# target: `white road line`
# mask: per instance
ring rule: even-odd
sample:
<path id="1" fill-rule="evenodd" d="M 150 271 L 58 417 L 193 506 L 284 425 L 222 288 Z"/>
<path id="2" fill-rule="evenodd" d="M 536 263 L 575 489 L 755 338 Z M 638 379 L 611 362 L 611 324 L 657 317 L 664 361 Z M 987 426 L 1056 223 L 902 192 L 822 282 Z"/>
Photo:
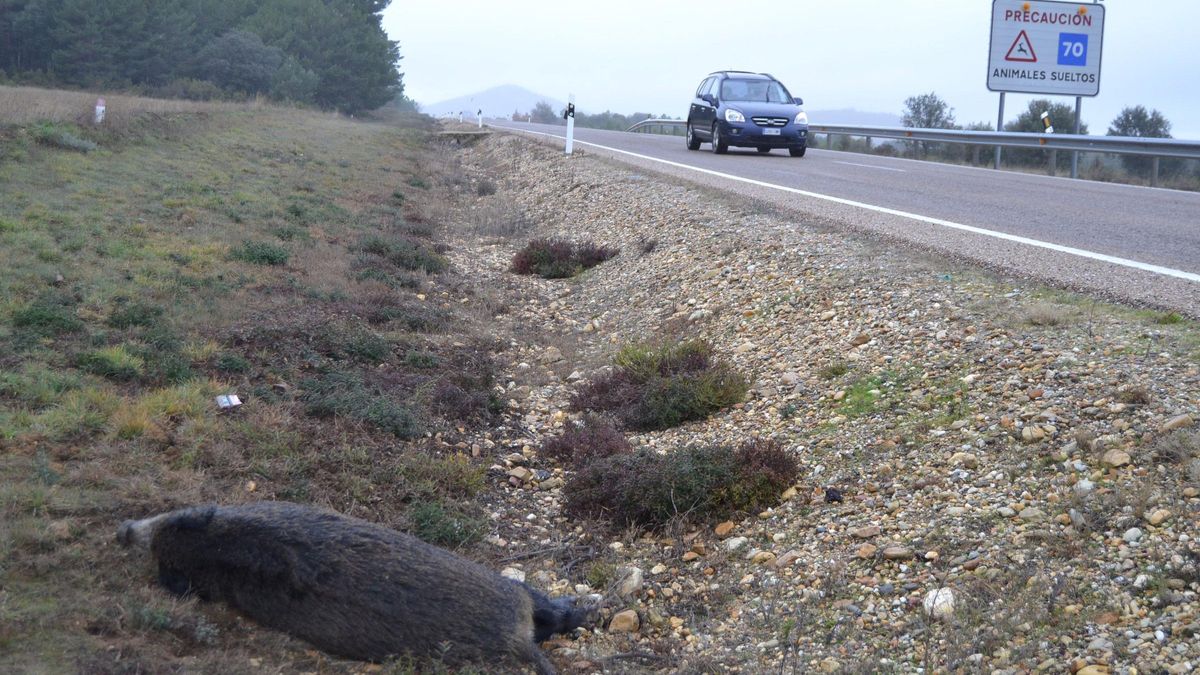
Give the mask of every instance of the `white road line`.
<path id="1" fill-rule="evenodd" d="M 834 159 L 834 163 L 846 165 L 862 167 L 897 172 L 907 172 L 907 170 L 860 163 L 840 161 Z"/>
<path id="2" fill-rule="evenodd" d="M 753 185 L 908 219 L 924 223 L 973 233 L 1022 244 L 1180 279 L 1200 284 L 1200 274 L 1175 269 L 1020 236 L 899 210 L 765 182 L 702 168 L 576 139 L 576 144 L 594 147 L 616 153 L 734 181 Z M 565 139 L 560 135 L 517 128 L 494 125 L 498 128 L 554 138 Z"/>

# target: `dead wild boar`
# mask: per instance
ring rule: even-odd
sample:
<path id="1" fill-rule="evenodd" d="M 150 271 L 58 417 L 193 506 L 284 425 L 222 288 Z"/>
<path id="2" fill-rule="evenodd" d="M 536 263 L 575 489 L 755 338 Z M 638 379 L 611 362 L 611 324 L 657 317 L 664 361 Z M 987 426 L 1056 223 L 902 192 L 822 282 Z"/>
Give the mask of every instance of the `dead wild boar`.
<path id="1" fill-rule="evenodd" d="M 150 550 L 157 564 L 160 584 L 173 593 L 226 602 L 259 623 L 294 635 L 334 655 L 377 662 L 395 656 L 437 657 L 450 665 L 469 662 L 514 660 L 532 664 L 539 675 L 549 675 L 556 671 L 537 645 L 554 634 L 569 632 L 596 620 L 596 607 L 567 598 L 555 599 L 460 556 L 403 533 L 330 511 L 286 502 L 261 502 L 238 506 L 200 505 L 121 524 L 116 536 L 121 544 Z"/>

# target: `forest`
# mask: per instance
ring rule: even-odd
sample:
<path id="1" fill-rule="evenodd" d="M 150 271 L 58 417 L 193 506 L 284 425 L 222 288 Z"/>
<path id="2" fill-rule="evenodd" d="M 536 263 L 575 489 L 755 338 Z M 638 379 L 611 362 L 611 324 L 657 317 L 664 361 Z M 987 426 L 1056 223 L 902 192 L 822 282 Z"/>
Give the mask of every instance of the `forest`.
<path id="1" fill-rule="evenodd" d="M 0 82 L 57 87 L 120 89 L 134 93 L 205 100 L 261 96 L 355 114 L 404 98 L 398 43 L 388 39 L 379 21 L 390 0 L 0 0 Z"/>

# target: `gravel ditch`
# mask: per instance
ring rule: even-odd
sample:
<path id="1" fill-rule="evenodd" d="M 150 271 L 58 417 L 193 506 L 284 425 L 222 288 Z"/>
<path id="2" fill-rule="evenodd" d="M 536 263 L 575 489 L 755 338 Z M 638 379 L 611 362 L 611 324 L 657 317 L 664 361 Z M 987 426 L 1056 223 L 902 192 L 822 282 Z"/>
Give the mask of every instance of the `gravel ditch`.
<path id="1" fill-rule="evenodd" d="M 508 345 L 509 365 L 499 387 L 508 407 L 507 425 L 469 443 L 492 462 L 494 528 L 485 545 L 490 562 L 555 593 L 605 593 L 605 625 L 576 639 L 553 642 L 550 656 L 565 672 L 1080 672 L 1192 672 L 1200 657 L 1200 336 L 1195 324 L 1174 315 L 1123 308 L 849 232 L 820 215 L 796 212 L 615 164 L 586 152 L 571 158 L 526 138 L 494 136 L 453 154 L 466 181 L 491 185 L 441 214 L 452 224 L 452 263 L 489 292 L 489 299 L 464 298 Z M 657 533 L 618 531 L 561 516 L 563 468 L 536 453 L 541 440 L 572 421 L 566 409 L 575 384 L 596 374 L 623 342 L 705 337 L 755 383 L 747 401 L 704 422 L 630 437 L 633 444 L 667 451 L 691 443 L 736 443 L 759 435 L 780 440 L 801 461 L 803 478 L 768 512 Z M 513 251 L 534 235 L 585 239 L 622 248 L 619 256 L 571 281 L 547 281 L 508 273 Z"/>

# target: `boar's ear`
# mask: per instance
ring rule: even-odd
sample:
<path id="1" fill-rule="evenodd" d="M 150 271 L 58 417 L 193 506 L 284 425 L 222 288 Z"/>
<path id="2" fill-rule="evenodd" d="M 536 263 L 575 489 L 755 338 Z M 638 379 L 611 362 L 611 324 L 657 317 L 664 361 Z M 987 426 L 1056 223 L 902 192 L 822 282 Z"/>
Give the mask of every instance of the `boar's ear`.
<path id="1" fill-rule="evenodd" d="M 207 527 L 211 522 L 215 514 L 216 507 L 211 506 L 187 509 L 180 511 L 170 517 L 170 525 L 181 530 L 201 530 Z"/>

